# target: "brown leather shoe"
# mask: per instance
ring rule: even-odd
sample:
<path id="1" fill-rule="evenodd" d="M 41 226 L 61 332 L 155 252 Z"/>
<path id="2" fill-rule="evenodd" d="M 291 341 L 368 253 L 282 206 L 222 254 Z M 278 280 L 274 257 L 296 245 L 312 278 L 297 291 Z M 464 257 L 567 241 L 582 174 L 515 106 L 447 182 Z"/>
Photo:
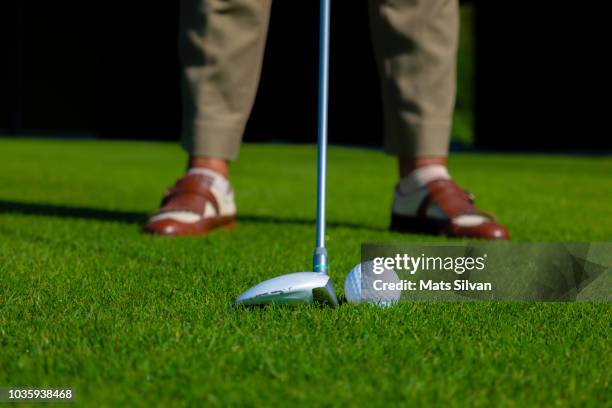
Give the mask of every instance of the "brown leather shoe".
<path id="1" fill-rule="evenodd" d="M 204 174 L 187 174 L 177 181 L 177 183 L 164 194 L 160 210 L 151 216 L 144 228 L 145 232 L 153 234 L 171 236 L 204 235 L 216 228 L 232 229 L 235 225 L 236 215 L 232 189 L 228 183 L 216 183 L 214 178 Z"/>
<path id="2" fill-rule="evenodd" d="M 473 204 L 473 196 L 462 189 L 450 179 L 439 179 L 428 183 L 424 188 L 424 197 L 420 203 L 415 215 L 402 215 L 393 210 L 390 229 L 393 231 L 432 234 L 441 234 L 452 237 L 470 238 L 492 240 L 509 240 L 509 234 L 504 226 L 496 222 L 494 216 L 478 209 Z"/>

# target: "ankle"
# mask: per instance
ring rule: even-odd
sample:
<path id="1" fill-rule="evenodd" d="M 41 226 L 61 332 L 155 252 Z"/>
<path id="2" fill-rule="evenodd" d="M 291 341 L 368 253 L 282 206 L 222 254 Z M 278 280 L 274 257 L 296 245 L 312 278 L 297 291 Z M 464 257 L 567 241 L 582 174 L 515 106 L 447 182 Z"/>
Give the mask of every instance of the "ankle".
<path id="1" fill-rule="evenodd" d="M 193 169 L 204 169 L 211 170 L 215 172 L 220 174 L 226 178 L 229 178 L 229 162 L 225 159 L 197 156 L 191 156 L 188 161 L 188 170 Z"/>
<path id="2" fill-rule="evenodd" d="M 433 157 L 426 156 L 422 157 L 399 157 L 398 161 L 399 165 L 399 172 L 400 178 L 404 178 L 411 175 L 415 170 L 426 167 L 431 166 L 441 166 L 446 167 L 447 159 L 446 157 Z"/>

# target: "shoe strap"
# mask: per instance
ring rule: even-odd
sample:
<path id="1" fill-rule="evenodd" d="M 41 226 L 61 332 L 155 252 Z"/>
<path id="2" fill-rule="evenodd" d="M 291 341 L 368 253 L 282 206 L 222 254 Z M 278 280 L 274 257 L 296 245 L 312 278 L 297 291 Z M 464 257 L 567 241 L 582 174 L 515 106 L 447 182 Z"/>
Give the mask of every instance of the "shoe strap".
<path id="1" fill-rule="evenodd" d="M 476 208 L 473 204 L 473 195 L 463 190 L 452 179 L 441 179 L 430 182 L 425 186 L 428 193 L 419 206 L 417 212 L 417 217 L 422 218 L 428 218 L 428 213 L 431 206 L 435 204 L 446 216 L 450 220 L 462 215 L 481 215 L 492 220 L 495 218 L 490 214 L 482 211 Z"/>
<path id="2" fill-rule="evenodd" d="M 161 207 L 158 214 L 177 211 L 182 211 L 194 213 L 203 216 L 206 208 L 206 204 L 210 203 L 218 215 L 220 212 L 218 201 L 215 195 L 211 190 L 213 179 L 203 174 L 195 174 L 191 173 L 184 176 L 171 188 L 166 191 L 162 200 Z"/>

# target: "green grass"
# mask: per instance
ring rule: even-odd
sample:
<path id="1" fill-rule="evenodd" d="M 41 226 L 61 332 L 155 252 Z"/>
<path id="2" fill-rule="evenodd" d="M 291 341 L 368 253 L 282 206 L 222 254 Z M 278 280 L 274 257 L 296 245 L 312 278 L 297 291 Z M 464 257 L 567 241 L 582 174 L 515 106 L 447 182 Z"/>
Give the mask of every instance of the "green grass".
<path id="1" fill-rule="evenodd" d="M 0 171 L 0 386 L 72 386 L 82 406 L 156 405 L 179 406 L 213 404 L 259 406 L 312 405 L 425 406 L 611 406 L 610 376 L 612 311 L 608 303 L 552 304 L 402 304 L 390 309 L 346 305 L 335 311 L 311 307 L 244 310 L 231 307 L 232 296 L 265 278 L 309 268 L 314 237 L 313 216 L 315 208 L 315 149 L 310 146 L 246 145 L 232 171 L 241 220 L 235 233 L 217 232 L 205 238 L 167 239 L 142 235 L 141 224 L 157 204 L 163 190 L 181 173 L 184 156 L 174 144 L 2 139 L 0 145 L 3 155 Z M 612 228 L 612 159 L 603 158 L 453 154 L 449 167 L 458 181 L 477 195 L 477 202 L 503 219 L 516 241 L 609 241 Z M 444 241 L 436 238 L 386 232 L 395 167 L 392 159 L 374 151 L 332 147 L 329 158 L 329 248 L 336 287 L 341 287 L 346 272 L 359 261 L 359 244 L 364 241 Z"/>

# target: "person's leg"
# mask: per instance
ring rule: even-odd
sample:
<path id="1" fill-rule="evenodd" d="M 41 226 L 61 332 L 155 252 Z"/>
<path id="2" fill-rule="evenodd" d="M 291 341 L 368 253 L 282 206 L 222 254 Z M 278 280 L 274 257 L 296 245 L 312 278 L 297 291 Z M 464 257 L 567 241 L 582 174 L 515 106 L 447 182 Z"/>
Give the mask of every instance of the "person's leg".
<path id="1" fill-rule="evenodd" d="M 455 95 L 456 54 L 458 41 L 458 0 L 370 0 L 370 19 L 375 53 L 380 74 L 384 108 L 385 130 L 385 151 L 408 162 L 418 157 L 447 157 Z"/>
<path id="2" fill-rule="evenodd" d="M 508 238 L 507 231 L 488 216 L 473 206 L 471 196 L 454 184 L 446 169 L 446 158 L 448 153 L 456 86 L 456 56 L 458 44 L 459 12 L 458 0 L 370 0 L 370 20 L 383 97 L 385 130 L 384 144 L 386 152 L 398 157 L 400 181 L 396 190 L 392 214 L 392 229 L 416 232 L 445 233 L 452 236 L 463 236 L 490 239 Z"/>
<path id="3" fill-rule="evenodd" d="M 188 154 L 187 172 L 164 197 L 160 211 L 153 215 L 145 227 L 146 232 L 165 235 L 193 235 L 204 234 L 214 228 L 234 225 L 235 213 L 233 193 L 228 181 L 229 162 L 237 157 L 243 133 L 254 102 L 260 75 L 270 14 L 271 0 L 181 0 L 179 45 L 183 76 L 183 108 L 182 145 Z"/>
<path id="4" fill-rule="evenodd" d="M 259 80 L 269 20 L 271 0 L 181 0 L 179 48 L 183 72 L 183 106 L 184 112 L 182 145 L 191 156 L 202 157 L 213 157 L 226 160 L 236 159 L 244 129 L 252 108 Z"/>

